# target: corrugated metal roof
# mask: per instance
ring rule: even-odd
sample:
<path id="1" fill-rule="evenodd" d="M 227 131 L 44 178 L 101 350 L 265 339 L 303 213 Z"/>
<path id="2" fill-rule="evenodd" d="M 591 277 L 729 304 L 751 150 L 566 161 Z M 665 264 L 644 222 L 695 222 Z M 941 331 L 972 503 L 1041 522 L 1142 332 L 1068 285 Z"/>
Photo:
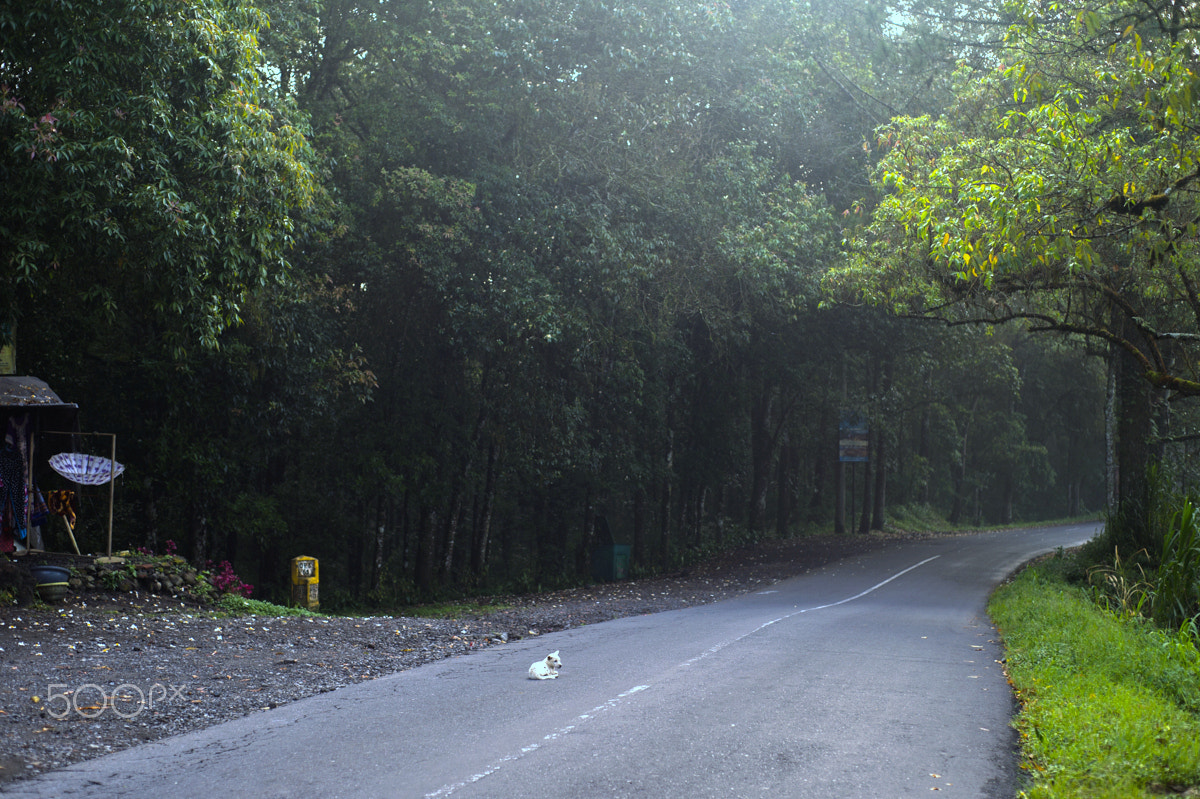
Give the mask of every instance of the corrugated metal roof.
<path id="1" fill-rule="evenodd" d="M 63 402 L 47 383 L 38 378 L 29 376 L 0 376 L 0 407 L 9 407 L 16 406 L 78 409 L 76 404 Z"/>

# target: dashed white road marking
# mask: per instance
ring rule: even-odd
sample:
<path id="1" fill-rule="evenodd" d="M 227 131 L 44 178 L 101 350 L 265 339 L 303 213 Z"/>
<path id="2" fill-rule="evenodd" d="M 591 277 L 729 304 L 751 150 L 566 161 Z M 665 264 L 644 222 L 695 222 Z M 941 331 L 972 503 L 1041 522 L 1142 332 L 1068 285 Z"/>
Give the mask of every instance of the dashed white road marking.
<path id="1" fill-rule="evenodd" d="M 716 645 L 697 656 L 683 663 L 682 666 L 690 666 L 718 652 L 727 647 L 755 634 L 768 627 L 780 622 L 808 612 L 817 611 L 832 608 L 858 600 L 870 594 L 902 576 L 936 559 L 941 556 L 932 556 L 897 573 L 869 588 L 851 597 L 833 603 L 797 610 L 766 622 L 754 629 L 742 635 Z"/>
<path id="2" fill-rule="evenodd" d="M 448 796 L 462 788 L 480 781 L 500 770 L 503 766 L 516 761 L 571 732 L 581 724 L 589 721 L 599 714 L 623 703 L 627 698 L 649 689 L 649 685 L 638 685 L 578 716 L 576 721 L 544 736 L 542 740 L 522 747 L 519 752 L 500 758 L 482 771 L 459 782 L 446 785 L 425 795 L 426 799 L 435 799 Z M 777 623 L 805 613 L 832 608 L 861 599 L 902 576 L 940 557 L 933 556 L 902 570 L 871 587 L 853 596 L 833 603 L 797 610 L 766 622 L 746 633 L 711 647 L 699 655 L 682 663 L 682 667 L 690 666 L 724 649 Z M 758 594 L 773 593 L 765 591 Z"/>

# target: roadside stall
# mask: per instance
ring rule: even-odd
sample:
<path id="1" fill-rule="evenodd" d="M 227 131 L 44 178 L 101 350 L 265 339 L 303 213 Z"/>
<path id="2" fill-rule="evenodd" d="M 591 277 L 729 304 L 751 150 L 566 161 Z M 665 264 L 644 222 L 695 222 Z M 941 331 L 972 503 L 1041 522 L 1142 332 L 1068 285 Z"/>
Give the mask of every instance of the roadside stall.
<path id="1" fill-rule="evenodd" d="M 31 550 L 45 550 L 43 529 L 53 515 L 40 482 L 41 477 L 51 472 L 51 457 L 59 454 L 58 450 L 42 442 L 50 432 L 70 434 L 77 429 L 78 405 L 65 402 L 41 379 L 29 376 L 0 376 L 0 428 L 3 438 L 0 448 L 0 552 L 19 555 Z M 58 509 L 65 514 L 71 507 L 69 497 L 53 494 L 60 502 Z"/>

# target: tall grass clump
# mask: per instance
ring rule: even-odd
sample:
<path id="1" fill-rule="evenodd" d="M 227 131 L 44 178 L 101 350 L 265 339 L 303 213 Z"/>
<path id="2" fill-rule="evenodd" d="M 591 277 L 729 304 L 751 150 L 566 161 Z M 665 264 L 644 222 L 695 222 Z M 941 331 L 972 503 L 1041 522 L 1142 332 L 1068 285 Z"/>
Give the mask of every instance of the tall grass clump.
<path id="1" fill-rule="evenodd" d="M 1161 470 L 1156 468 L 1148 474 L 1144 493 L 1140 500 L 1127 500 L 1115 511 L 1107 515 L 1103 532 L 1083 548 L 1079 557 L 1086 566 L 1095 597 L 1102 606 L 1121 611 L 1144 614 L 1166 629 L 1175 630 L 1188 625 L 1195 625 L 1200 615 L 1200 517 L 1197 499 L 1171 489 Z"/>
<path id="2" fill-rule="evenodd" d="M 1189 624 L 1194 627 L 1200 614 L 1200 520 L 1190 499 L 1185 499 L 1180 509 L 1174 514 L 1163 538 L 1155 581 L 1152 608 L 1154 621 L 1164 627 L 1176 628 Z"/>

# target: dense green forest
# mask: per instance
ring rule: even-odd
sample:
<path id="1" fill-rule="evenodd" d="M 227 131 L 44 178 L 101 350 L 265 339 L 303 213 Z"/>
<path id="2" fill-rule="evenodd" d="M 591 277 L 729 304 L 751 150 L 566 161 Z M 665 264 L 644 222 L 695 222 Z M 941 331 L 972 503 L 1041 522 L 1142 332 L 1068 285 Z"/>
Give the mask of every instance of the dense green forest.
<path id="1" fill-rule="evenodd" d="M 1200 150 L 1193 96 L 1200 11 L 1178 0 L 983 3 L 939 0 L 739 0 L 678 5 L 664 0 L 103 0 L 17 0 L 0 6 L 0 308 L 21 374 L 37 375 L 80 409 L 81 429 L 115 432 L 126 471 L 116 489 L 115 545 L 231 563 L 267 597 L 280 595 L 291 556 L 320 558 L 323 604 L 388 605 L 460 590 L 528 590 L 587 580 L 597 544 L 629 543 L 637 571 L 671 570 L 700 554 L 761 537 L 879 529 L 897 512 L 935 512 L 966 526 L 1089 514 L 1138 497 L 1147 464 L 1162 460 L 1186 482 L 1200 317 L 1195 251 Z M 101 548 L 107 492 L 83 492 L 79 533 L 86 547 Z M 865 422 L 869 461 L 839 462 L 840 424 Z"/>

